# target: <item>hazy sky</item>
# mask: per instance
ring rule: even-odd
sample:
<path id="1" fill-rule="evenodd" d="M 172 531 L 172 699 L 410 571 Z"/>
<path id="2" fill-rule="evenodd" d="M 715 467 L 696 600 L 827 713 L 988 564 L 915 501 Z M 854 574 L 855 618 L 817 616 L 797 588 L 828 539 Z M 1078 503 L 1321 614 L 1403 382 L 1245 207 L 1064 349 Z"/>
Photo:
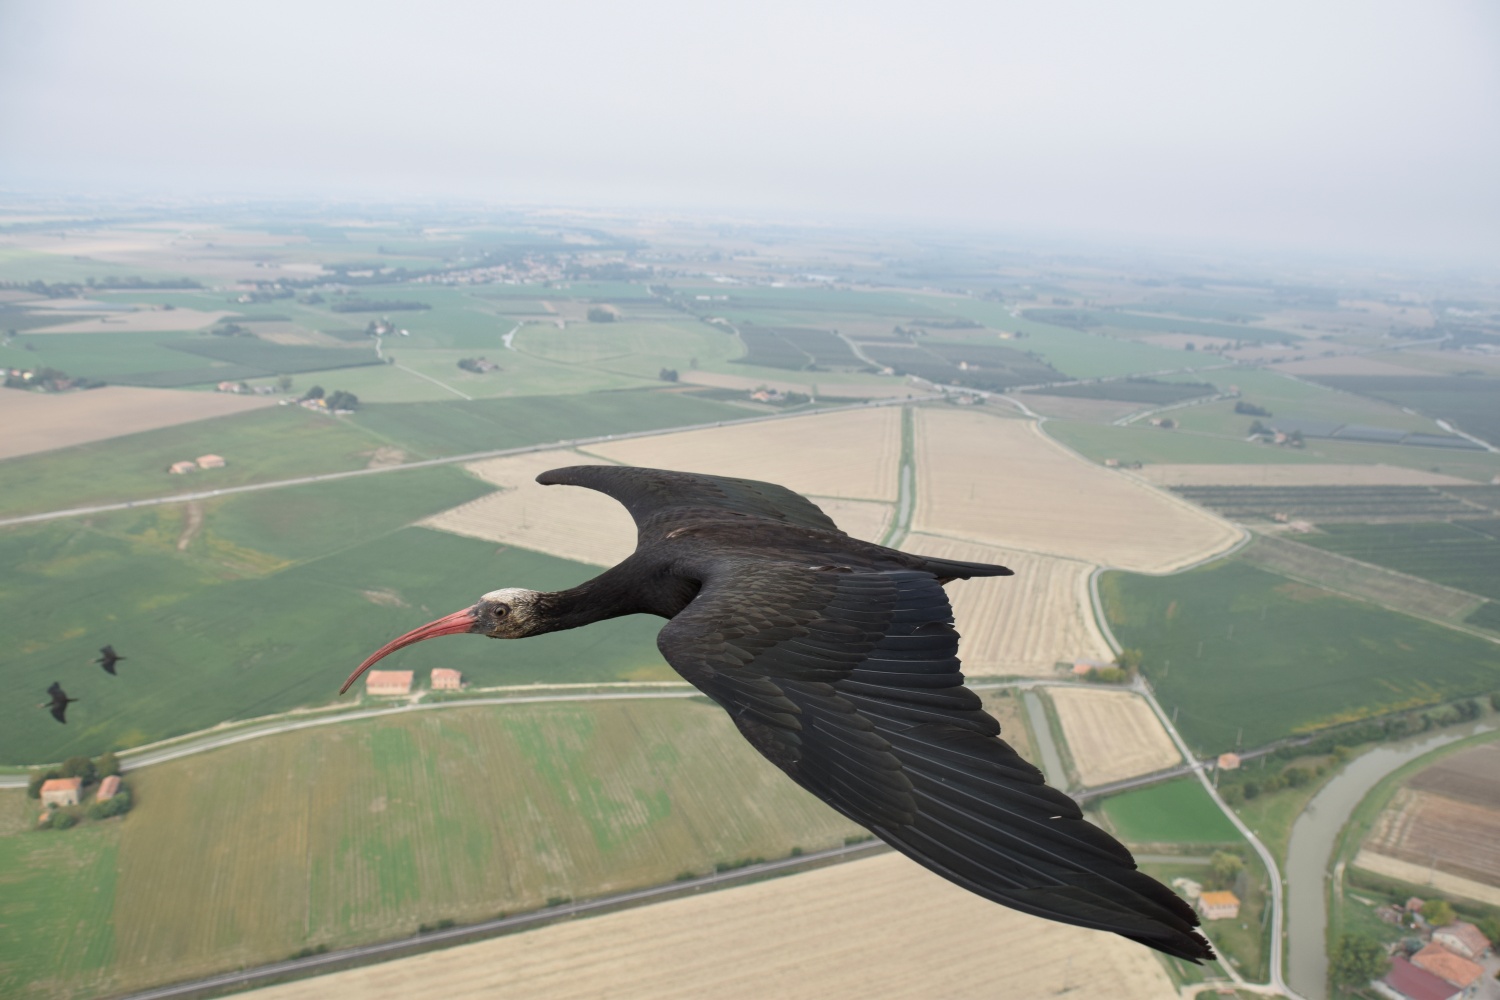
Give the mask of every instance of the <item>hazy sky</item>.
<path id="1" fill-rule="evenodd" d="M 784 217 L 868 217 L 1024 231 L 1079 232 L 1217 242 L 1500 257 L 1500 4 L 1481 2 L 1005 3 L 672 2 L 590 3 L 573 0 L 400 3 L 0 0 L 0 188 L 419 197 L 459 195 L 503 202 L 757 210 Z"/>

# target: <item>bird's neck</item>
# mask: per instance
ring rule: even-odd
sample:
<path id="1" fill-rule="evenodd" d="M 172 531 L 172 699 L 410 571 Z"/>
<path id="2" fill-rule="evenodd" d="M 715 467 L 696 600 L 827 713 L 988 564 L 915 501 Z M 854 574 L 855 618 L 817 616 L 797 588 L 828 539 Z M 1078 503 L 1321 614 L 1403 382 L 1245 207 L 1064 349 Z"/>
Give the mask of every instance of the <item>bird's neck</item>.
<path id="1" fill-rule="evenodd" d="M 644 572 L 627 561 L 572 589 L 538 594 L 535 609 L 536 627 L 532 634 L 577 628 L 600 621 L 632 614 L 653 614 L 670 619 L 691 601 L 698 588 L 696 584 L 664 574 Z"/>

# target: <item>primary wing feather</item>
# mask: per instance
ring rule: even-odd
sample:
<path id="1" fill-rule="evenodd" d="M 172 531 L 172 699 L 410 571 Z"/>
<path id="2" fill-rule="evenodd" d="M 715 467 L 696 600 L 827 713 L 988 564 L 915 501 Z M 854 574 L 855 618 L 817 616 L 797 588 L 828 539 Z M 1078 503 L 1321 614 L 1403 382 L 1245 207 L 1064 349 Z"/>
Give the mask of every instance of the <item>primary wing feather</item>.
<path id="1" fill-rule="evenodd" d="M 726 709 L 747 740 L 798 783 L 911 858 L 977 894 L 1028 913 L 1113 932 L 1192 961 L 1213 956 L 1189 907 L 1164 886 L 1137 871 L 1128 849 L 1084 819 L 1075 802 L 1044 783 L 1043 775 L 998 737 L 1000 727 L 962 681 L 951 608 L 939 582 L 931 573 L 911 570 L 825 571 L 789 562 L 774 563 L 746 557 L 720 559 L 693 602 L 661 631 L 658 644 L 672 666 Z"/>

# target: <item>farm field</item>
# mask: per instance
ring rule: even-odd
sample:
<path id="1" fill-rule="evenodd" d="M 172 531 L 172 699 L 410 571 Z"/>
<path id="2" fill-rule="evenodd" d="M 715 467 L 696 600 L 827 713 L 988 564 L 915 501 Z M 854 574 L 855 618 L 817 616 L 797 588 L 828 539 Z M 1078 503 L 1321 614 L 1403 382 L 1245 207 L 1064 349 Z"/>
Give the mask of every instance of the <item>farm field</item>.
<path id="1" fill-rule="evenodd" d="M 1080 783 L 1087 788 L 1171 767 L 1181 762 L 1182 757 L 1158 719 L 1143 698 L 1132 692 L 1099 687 L 1055 686 L 1047 690 L 1061 722 L 1064 734 Z"/>
<path id="2" fill-rule="evenodd" d="M 1031 421 L 996 419 L 987 415 L 926 408 L 918 412 L 916 452 L 918 479 L 914 530 L 1151 572 L 1166 572 L 1230 547 L 1240 535 L 1237 529 L 1212 516 L 1175 501 L 1138 482 L 1081 461 L 1045 437 Z"/>
<path id="3" fill-rule="evenodd" d="M 1099 423 L 1107 423 L 1143 409 L 1142 404 L 1096 399 L 1082 399 L 1074 397 L 1056 396 L 1040 392 L 1015 393 L 1014 399 L 1026 405 L 1028 409 L 1046 418 Z"/>
<path id="4" fill-rule="evenodd" d="M 1135 474 L 1157 485 L 1167 487 L 1187 486 L 1262 487 L 1290 488 L 1336 486 L 1424 486 L 1469 485 L 1472 481 L 1453 476 L 1411 468 L 1378 464 L 1364 465 L 1336 464 L 1272 464 L 1182 465 L 1158 464 L 1135 470 Z"/>
<path id="5" fill-rule="evenodd" d="M 1127 1000 L 1159 1000 L 1176 992 L 1161 966 L 1146 949 L 1113 935 L 1061 925 L 997 906 L 948 883 L 893 853 L 769 881 L 572 922 L 251 993 L 258 1000 L 285 1000 L 399 997 L 426 990 L 462 1000 L 513 990 L 535 1000 L 582 1000 L 606 992 L 618 1000 L 694 1000 L 708 994 L 733 1000 L 811 1000 L 847 996 L 901 1000 L 917 996 L 940 996 L 946 1000 L 1032 998 L 1066 990 Z M 922 927 L 923 962 L 912 962 L 912 932 Z M 1067 961 L 1085 953 L 1089 961 Z"/>
<path id="6" fill-rule="evenodd" d="M 814 395 L 820 398 L 855 399 L 899 398 L 919 394 L 924 391 L 901 380 L 886 379 L 857 382 L 810 380 L 804 382 L 790 381 L 785 377 L 769 380 L 712 371 L 695 370 L 679 372 L 679 382 L 695 385 L 749 391 L 764 387 L 780 391 Z M 826 373 L 815 373 L 819 380 Z"/>
<path id="7" fill-rule="evenodd" d="M 1484 603 L 1483 598 L 1467 592 L 1439 585 L 1418 577 L 1400 573 L 1275 536 L 1261 535 L 1239 555 L 1248 564 L 1341 593 L 1421 617 L 1434 618 L 1456 624 L 1463 622 Z"/>
<path id="8" fill-rule="evenodd" d="M 80 968 L 35 994 L 117 993 L 220 970 L 281 959 L 304 947 L 337 947 L 410 935 L 423 923 L 469 922 L 543 907 L 556 898 L 583 898 L 671 881 L 680 874 L 834 846 L 861 831 L 788 780 L 741 739 L 717 706 L 674 700 L 468 707 L 351 722 L 270 737 L 132 772 L 136 808 L 119 822 L 0 837 L 0 851 L 21 852 L 53 880 L 72 870 L 98 873 L 82 912 L 102 913 L 113 934 L 76 961 Z M 52 953 L 54 945 L 30 938 L 56 928 L 81 893 L 24 901 L 7 893 L 0 901 L 0 954 Z M 16 905 L 28 905 L 32 920 L 20 921 Z"/>
<path id="9" fill-rule="evenodd" d="M 1251 486 L 1176 486 L 1173 493 L 1234 520 L 1306 520 L 1320 523 L 1394 521 L 1443 521 L 1451 518 L 1484 517 L 1494 513 L 1491 509 L 1437 486 L 1345 486 L 1273 487 Z"/>
<path id="10" fill-rule="evenodd" d="M 607 495 L 583 488 L 562 486 L 544 487 L 534 481 L 537 474 L 564 466 L 605 464 L 598 459 L 571 450 L 542 452 L 484 460 L 465 466 L 472 474 L 501 489 L 422 520 L 421 525 L 460 535 L 515 545 L 593 566 L 610 566 L 629 556 L 636 546 L 636 527 L 623 506 Z"/>
<path id="11" fill-rule="evenodd" d="M 1188 743 L 1201 753 L 1217 753 L 1237 745 L 1257 746 L 1285 736 L 1394 711 L 1492 691 L 1500 685 L 1500 648 L 1487 641 L 1255 568 L 1236 558 L 1164 578 L 1112 572 L 1100 578 L 1100 595 L 1110 624 L 1121 645 L 1144 650 L 1143 670 Z"/>
<path id="12" fill-rule="evenodd" d="M 0 763 L 30 764 L 139 745 L 227 721 L 333 702 L 347 672 L 382 642 L 437 616 L 469 606 L 482 594 L 504 585 L 551 590 L 577 585 L 598 569 L 515 548 L 398 524 L 417 510 L 470 495 L 483 485 L 452 470 L 430 470 L 445 473 L 408 494 L 383 494 L 382 503 L 349 504 L 315 558 L 298 561 L 289 549 L 249 547 L 295 506 L 270 505 L 288 491 L 255 496 L 267 506 L 233 507 L 206 515 L 198 538 L 178 552 L 188 513 L 182 508 L 158 508 L 8 530 L 0 535 L 0 561 L 12 569 L 0 594 L 0 638 L 13 653 L 8 661 L 9 681 L 20 690 L 41 691 L 58 679 L 76 699 L 66 727 L 56 725 L 29 695 L 0 705 Z M 498 647 L 478 636 L 410 646 L 389 658 L 392 669 L 458 668 L 476 685 L 671 678 L 654 645 L 660 619 L 634 616 Z M 111 678 L 91 663 L 106 642 L 130 658 Z M 340 513 L 325 495 L 317 501 L 335 519 Z"/>
<path id="13" fill-rule="evenodd" d="M 1434 417 L 1448 420 L 1460 428 L 1493 444 L 1500 440 L 1500 420 L 1494 400 L 1500 389 L 1500 379 L 1486 377 L 1418 375 L 1404 377 L 1327 375 L 1317 377 L 1318 382 L 1329 387 L 1380 399 L 1402 407 L 1409 407 Z"/>
<path id="14" fill-rule="evenodd" d="M 1300 540 L 1311 546 L 1500 601 L 1500 519 L 1437 523 L 1339 524 L 1320 525 L 1320 532 L 1305 536 Z"/>
<path id="15" fill-rule="evenodd" d="M 591 445 L 584 451 L 621 464 L 684 470 L 776 482 L 805 495 L 884 501 L 895 501 L 901 446 L 901 408 L 891 406 L 829 413 Z"/>
<path id="16" fill-rule="evenodd" d="M 1217 386 L 1208 383 L 1160 381 L 1146 378 L 1134 378 L 1107 382 L 1051 387 L 1046 391 L 1049 396 L 1129 402 L 1134 404 L 1162 406 L 1197 398 L 1211 396 L 1219 391 Z"/>
<path id="17" fill-rule="evenodd" d="M 8 430 L 0 445 L 0 460 L 201 420 L 272 406 L 269 399 L 228 394 L 192 393 L 108 385 L 99 389 L 58 394 L 7 390 L 0 393 L 0 420 Z"/>
<path id="18" fill-rule="evenodd" d="M 1433 868 L 1428 862 L 1415 863 L 1363 848 L 1350 862 L 1352 866 L 1377 875 L 1407 883 L 1414 887 L 1430 887 L 1445 895 L 1500 908 L 1500 888 Z"/>
<path id="19" fill-rule="evenodd" d="M 1190 843 L 1195 844 L 1233 843 L 1242 840 L 1239 832 L 1208 795 L 1195 777 L 1186 777 L 1105 798 L 1101 809 L 1115 833 L 1128 844 Z"/>
<path id="20" fill-rule="evenodd" d="M 901 547 L 924 555 L 1002 564 L 1014 570 L 1014 577 L 955 581 L 946 588 L 962 638 L 960 653 L 967 676 L 998 675 L 1053 676 L 1057 663 L 1082 658 L 1109 659 L 1113 654 L 1095 626 L 1088 608 L 1087 581 L 1093 567 L 1081 562 L 930 535 L 911 534 Z"/>

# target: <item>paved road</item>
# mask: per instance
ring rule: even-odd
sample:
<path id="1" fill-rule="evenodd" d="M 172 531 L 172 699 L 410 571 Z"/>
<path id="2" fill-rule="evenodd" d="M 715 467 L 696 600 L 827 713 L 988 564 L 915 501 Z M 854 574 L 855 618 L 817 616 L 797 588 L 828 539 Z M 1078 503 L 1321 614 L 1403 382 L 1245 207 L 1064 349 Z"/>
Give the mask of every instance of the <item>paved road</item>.
<path id="1" fill-rule="evenodd" d="M 559 441 L 416 461 L 397 465 L 312 475 L 225 488 L 43 512 L 0 519 L 0 527 L 34 523 L 156 505 L 180 503 L 250 492 L 282 488 L 357 477 L 397 473 L 414 469 L 469 462 L 477 460 L 584 446 L 618 440 L 657 436 L 685 431 L 785 419 L 879 407 L 905 405 L 909 403 L 942 398 L 940 393 L 906 398 L 877 400 L 809 411 L 760 415 L 708 423 Z"/>

